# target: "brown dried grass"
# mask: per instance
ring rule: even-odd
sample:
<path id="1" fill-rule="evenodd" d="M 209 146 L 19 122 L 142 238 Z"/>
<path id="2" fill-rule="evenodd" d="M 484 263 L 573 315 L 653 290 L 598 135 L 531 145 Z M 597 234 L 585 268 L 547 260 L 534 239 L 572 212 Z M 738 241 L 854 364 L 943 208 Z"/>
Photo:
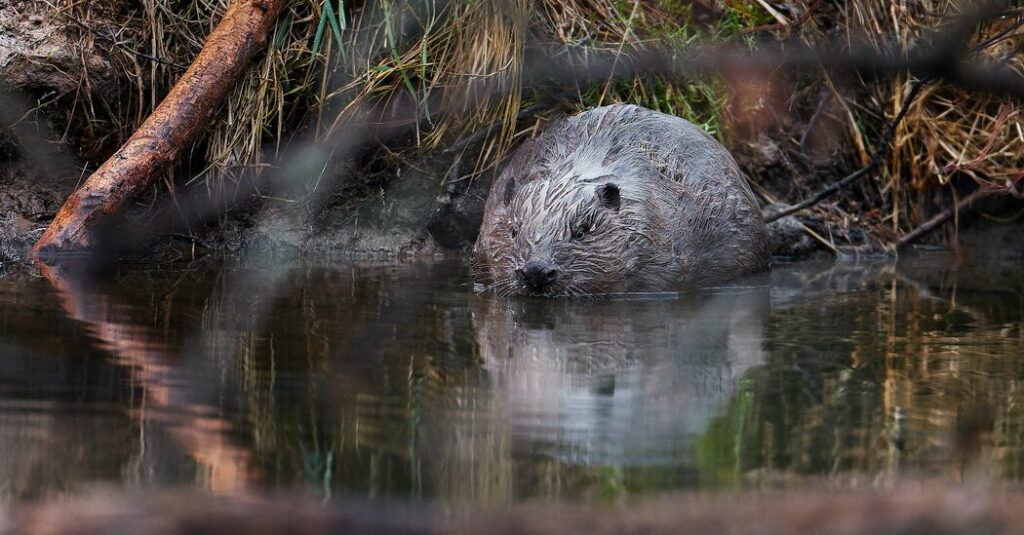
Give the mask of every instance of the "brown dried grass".
<path id="1" fill-rule="evenodd" d="M 312 129 L 320 137 L 354 122 L 386 119 L 364 116 L 366 108 L 386 109 L 399 99 L 417 106 L 421 116 L 412 150 L 432 150 L 500 121 L 503 128 L 485 141 L 475 158 L 477 171 L 492 168 L 526 125 L 517 123 L 518 110 L 542 96 L 522 88 L 523 56 L 526 44 L 581 45 L 613 49 L 667 41 L 684 48 L 696 38 L 729 39 L 766 26 L 794 20 L 813 3 L 797 0 L 795 10 L 783 13 L 759 3 L 702 0 L 693 2 L 637 2 L 606 0 L 471 1 L 447 3 L 371 0 L 357 6 L 342 0 L 329 0 L 339 18 L 340 33 L 325 23 L 325 0 L 293 0 L 288 6 L 262 59 L 237 86 L 204 138 L 194 145 L 189 174 L 212 187 L 230 187 L 245 170 L 264 165 L 299 131 Z M 936 84 L 926 88 L 897 131 L 881 184 L 874 186 L 867 207 L 884 210 L 879 223 L 899 235 L 927 217 L 927 195 L 962 175 L 984 184 L 1019 178 L 1024 167 L 1019 155 L 1024 137 L 1016 105 Z M 117 26 L 112 54 L 135 90 L 122 102 L 98 102 L 86 91 L 78 109 L 92 121 L 105 113 L 113 117 L 124 138 L 157 103 L 196 53 L 230 0 L 142 0 L 138 3 L 52 0 L 57 13 L 79 21 L 110 20 Z M 573 105 L 582 108 L 617 101 L 631 101 L 693 120 L 721 138 L 729 128 L 729 90 L 722 82 L 647 78 L 577 86 Z M 909 47 L 946 18 L 974 4 L 965 0 L 855 0 L 841 3 L 814 2 L 818 10 L 838 12 L 836 23 L 852 38 L 866 38 L 880 46 L 896 42 Z M 854 150 L 865 159 L 883 123 L 898 111 L 909 85 L 906 77 L 887 82 L 869 82 L 844 93 Z M 1018 29 L 980 54 L 1024 68 L 1019 48 L 1023 31 Z M 716 12 L 717 16 L 698 31 L 690 15 L 694 9 Z M 1003 30 L 1011 20 L 990 23 L 975 36 L 979 42 Z M 812 17 L 801 29 L 806 40 L 826 39 Z"/>
<path id="2" fill-rule="evenodd" d="M 909 230 L 928 217 L 928 196 L 938 188 L 949 188 L 963 178 L 971 179 L 981 185 L 1003 185 L 1006 181 L 1019 179 L 1024 169 L 1024 132 L 1020 125 L 1020 109 L 1008 100 L 978 94 L 940 84 L 933 84 L 925 87 L 895 132 L 892 150 L 883 168 L 883 180 L 877 206 L 889 206 L 884 223 L 896 233 Z M 848 3 L 844 14 L 845 22 L 852 34 L 862 36 L 880 46 L 897 42 L 906 50 L 938 25 L 976 6 L 975 2 L 960 0 L 903 0 L 892 2 L 856 1 Z M 1013 29 L 1014 21 L 1011 17 L 991 21 L 978 30 L 971 41 L 976 45 L 1009 30 L 1002 39 L 976 53 L 978 61 L 1003 61 L 1024 73 L 1024 57 L 1019 52 L 1024 34 L 1024 28 Z M 870 100 L 866 105 L 882 110 L 887 121 L 896 115 L 909 89 L 909 80 L 904 76 L 890 82 L 865 84 Z"/>
<path id="3" fill-rule="evenodd" d="M 478 170 L 498 162 L 518 131 L 517 112 L 537 96 L 522 89 L 523 56 L 527 43 L 632 47 L 655 35 L 677 37 L 687 33 L 689 7 L 666 8 L 668 4 L 604 0 L 476 1 L 442 3 L 371 0 L 355 6 L 342 0 L 293 0 L 289 4 L 262 59 L 237 86 L 203 138 L 194 144 L 190 174 L 211 184 L 239 178 L 241 170 L 262 166 L 268 156 L 275 156 L 300 129 L 313 129 L 318 138 L 358 121 L 381 121 L 382 117 L 365 117 L 366 109 L 388 109 L 389 103 L 402 99 L 418 107 L 421 118 L 413 148 L 427 150 L 443 146 L 481 128 L 500 122 L 503 128 L 487 140 L 476 158 Z M 52 0 L 55 12 L 95 29 L 97 20 L 117 27 L 117 45 L 110 50 L 125 78 L 133 84 L 128 100 L 108 104 L 123 140 L 152 110 L 195 55 L 230 0 L 142 0 L 138 4 L 120 1 L 103 5 L 79 0 Z M 640 79 L 578 88 L 577 107 L 630 99 L 685 116 L 716 130 L 716 92 L 704 86 L 661 79 L 651 83 Z M 76 110 L 92 121 L 101 115 L 91 103 Z M 339 28 L 325 16 L 326 1 L 330 1 Z M 83 31 L 83 39 L 93 39 L 89 31 Z M 198 170 L 195 161 L 205 162 Z"/>

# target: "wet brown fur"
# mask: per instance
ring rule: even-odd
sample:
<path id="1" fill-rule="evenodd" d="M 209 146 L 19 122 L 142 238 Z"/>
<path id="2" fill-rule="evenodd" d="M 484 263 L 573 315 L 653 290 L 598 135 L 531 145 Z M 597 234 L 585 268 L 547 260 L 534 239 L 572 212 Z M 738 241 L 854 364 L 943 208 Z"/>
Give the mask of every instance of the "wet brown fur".
<path id="1" fill-rule="evenodd" d="M 597 108 L 562 120 L 517 149 L 491 189 L 479 238 L 474 248 L 471 262 L 475 278 L 497 293 L 507 295 L 531 293 L 515 272 L 530 260 L 540 259 L 558 270 L 557 280 L 542 293 L 553 296 L 583 296 L 622 292 L 663 291 L 718 284 L 768 269 L 770 261 L 766 228 L 752 192 L 729 152 L 701 129 L 683 119 L 632 105 L 621 104 Z M 602 204 L 599 188 L 611 183 L 619 188 L 621 205 L 611 208 Z"/>

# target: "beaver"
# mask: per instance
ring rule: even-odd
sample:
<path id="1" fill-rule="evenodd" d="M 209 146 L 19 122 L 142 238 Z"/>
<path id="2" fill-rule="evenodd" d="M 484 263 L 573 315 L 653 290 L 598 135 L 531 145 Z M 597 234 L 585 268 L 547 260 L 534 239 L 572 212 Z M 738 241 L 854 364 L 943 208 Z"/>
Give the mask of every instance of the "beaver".
<path id="1" fill-rule="evenodd" d="M 473 249 L 470 264 L 476 280 L 500 295 L 585 296 L 624 292 L 668 291 L 719 284 L 770 268 L 769 241 L 765 223 L 749 185 L 728 150 L 697 126 L 683 119 L 634 105 L 621 104 L 599 107 L 559 121 L 516 149 L 489 192 L 480 233 Z"/>

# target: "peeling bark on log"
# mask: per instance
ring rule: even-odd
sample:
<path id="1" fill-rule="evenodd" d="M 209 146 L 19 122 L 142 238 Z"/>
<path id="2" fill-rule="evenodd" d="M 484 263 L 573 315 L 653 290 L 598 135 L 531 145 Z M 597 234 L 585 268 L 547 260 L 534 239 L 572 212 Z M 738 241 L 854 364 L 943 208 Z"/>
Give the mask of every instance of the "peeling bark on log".
<path id="1" fill-rule="evenodd" d="M 118 213 L 125 202 L 154 184 L 162 173 L 174 162 L 179 153 L 207 122 L 243 73 L 254 56 L 263 49 L 269 32 L 285 0 L 234 0 L 192 64 L 149 117 L 118 151 L 87 179 L 85 183 L 67 199 L 44 234 L 33 248 L 32 253 L 37 257 L 58 253 L 90 250 L 95 244 L 95 236 L 100 222 Z"/>

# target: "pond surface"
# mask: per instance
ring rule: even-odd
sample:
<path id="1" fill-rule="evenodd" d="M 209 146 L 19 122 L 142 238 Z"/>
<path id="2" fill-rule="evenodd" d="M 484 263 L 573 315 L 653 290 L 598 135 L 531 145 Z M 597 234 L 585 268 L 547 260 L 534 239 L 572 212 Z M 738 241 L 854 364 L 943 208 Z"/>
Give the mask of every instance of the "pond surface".
<path id="1" fill-rule="evenodd" d="M 800 485 L 825 479 L 841 484 L 875 483 L 906 474 L 956 481 L 977 477 L 1016 481 L 1024 477 L 1024 356 L 1021 345 L 1024 273 L 1019 260 L 980 260 L 962 265 L 942 256 L 868 265 L 797 264 L 777 266 L 768 282 L 676 296 L 654 295 L 593 302 L 510 300 L 474 294 L 463 266 L 451 261 L 391 265 L 351 264 L 245 267 L 236 262 L 126 269 L 97 278 L 19 265 L 0 267 L 0 496 L 8 500 L 82 492 L 102 484 L 126 489 L 199 488 L 217 491 L 299 489 L 315 497 L 358 496 L 497 506 L 528 500 L 599 501 L 678 490 Z"/>

